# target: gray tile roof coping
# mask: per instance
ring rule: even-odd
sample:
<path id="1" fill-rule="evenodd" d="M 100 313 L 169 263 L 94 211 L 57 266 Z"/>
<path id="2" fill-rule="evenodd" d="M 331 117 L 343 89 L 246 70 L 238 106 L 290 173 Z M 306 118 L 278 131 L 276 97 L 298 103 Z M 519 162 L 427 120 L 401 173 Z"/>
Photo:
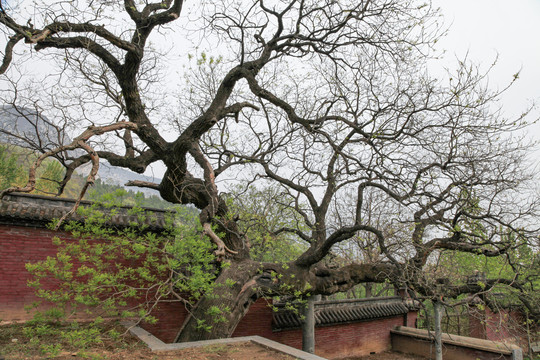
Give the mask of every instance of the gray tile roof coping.
<path id="1" fill-rule="evenodd" d="M 315 326 L 325 326 L 337 324 L 371 320 L 396 316 L 407 314 L 411 309 L 408 303 L 400 297 L 379 297 L 375 298 L 320 301 L 315 302 Z M 302 321 L 300 317 L 301 311 L 288 310 L 285 303 L 278 303 L 273 306 L 278 309 L 273 314 L 272 326 L 274 331 L 297 328 L 302 327 Z"/>
<path id="2" fill-rule="evenodd" d="M 74 207 L 76 201 L 72 199 L 17 193 L 6 194 L 0 201 L 0 223 L 6 224 L 39 227 L 44 227 L 53 220 L 60 218 Z M 167 214 L 172 212 L 153 208 L 142 208 L 151 214 L 145 217 L 144 223 L 150 231 L 159 231 L 165 229 Z M 130 207 L 126 206 L 118 207 L 119 215 L 114 215 L 106 225 L 120 227 L 124 227 L 128 226 L 133 222 L 138 222 L 138 218 L 128 213 Z M 85 221 L 80 215 L 75 214 L 69 220 Z M 92 202 L 83 200 L 80 206 L 85 207 L 92 205 Z"/>

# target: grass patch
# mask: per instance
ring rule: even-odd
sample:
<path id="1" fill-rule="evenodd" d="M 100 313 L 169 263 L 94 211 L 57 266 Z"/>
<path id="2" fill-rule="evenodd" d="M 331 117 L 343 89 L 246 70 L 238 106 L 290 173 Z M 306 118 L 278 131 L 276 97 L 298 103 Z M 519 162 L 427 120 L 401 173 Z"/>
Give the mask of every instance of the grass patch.
<path id="1" fill-rule="evenodd" d="M 57 322 L 37 321 L 33 320 L 24 324 L 16 324 L 0 326 L 0 358 L 13 359 L 33 359 L 54 358 L 68 356 L 86 359 L 105 359 L 104 354 L 122 349 L 142 349 L 147 348 L 136 339 L 130 336 L 124 336 L 126 329 L 116 321 L 105 322 L 99 321 L 82 323 L 74 322 Z"/>
<path id="2" fill-rule="evenodd" d="M 239 350 L 236 344 L 217 344 L 213 345 L 203 346 L 203 351 L 210 354 L 228 353 L 232 353 L 240 351 Z"/>

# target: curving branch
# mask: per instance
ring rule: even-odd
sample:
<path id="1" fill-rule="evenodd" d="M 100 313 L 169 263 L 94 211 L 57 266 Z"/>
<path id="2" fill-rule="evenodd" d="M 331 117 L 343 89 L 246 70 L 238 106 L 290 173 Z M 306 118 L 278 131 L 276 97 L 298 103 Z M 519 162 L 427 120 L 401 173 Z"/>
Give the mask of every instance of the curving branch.
<path id="1" fill-rule="evenodd" d="M 81 201 L 85 194 L 89 186 L 93 185 L 95 181 L 95 176 L 97 175 L 99 168 L 99 158 L 93 148 L 87 144 L 84 140 L 79 140 L 78 143 L 79 147 L 86 151 L 89 155 L 91 159 L 92 163 L 92 167 L 82 188 L 79 193 L 79 195 L 73 207 L 61 217 L 58 221 L 55 226 L 55 230 L 58 230 L 65 220 L 75 213 L 79 206 Z M 3 196 L 0 194 L 0 198 Z"/>
<path id="2" fill-rule="evenodd" d="M 199 216 L 203 229 L 203 233 L 207 235 L 218 248 L 214 251 L 217 261 L 221 261 L 225 258 L 226 252 L 235 255 L 239 252 L 230 250 L 225 244 L 223 240 L 213 231 L 211 222 L 217 213 L 220 201 L 216 185 L 215 184 L 215 175 L 212 167 L 210 163 L 203 154 L 199 146 L 195 145 L 189 152 L 204 171 L 204 178 L 205 190 L 209 199 L 208 205 L 202 210 Z"/>
<path id="3" fill-rule="evenodd" d="M 87 37 L 77 36 L 79 37 L 48 37 L 38 41 L 35 46 L 35 50 L 38 51 L 47 48 L 70 49 L 86 49 L 99 58 L 117 75 L 121 72 L 121 64 L 111 53 L 102 46 L 93 40 Z"/>
<path id="4" fill-rule="evenodd" d="M 397 279 L 399 275 L 399 269 L 391 264 L 383 263 L 375 263 L 371 264 L 352 264 L 341 267 L 337 269 L 331 269 L 323 267 L 316 267 L 314 271 L 310 271 L 310 284 L 314 284 L 314 289 L 309 293 L 327 295 L 339 292 L 344 292 L 358 284 L 369 282 L 382 283 L 390 279 Z"/>
<path id="5" fill-rule="evenodd" d="M 158 155 L 153 152 L 153 151 L 149 149 L 136 156 L 132 156 L 132 154 L 128 153 L 125 155 L 118 155 L 115 153 L 107 151 L 97 151 L 98 157 L 105 159 L 112 165 L 126 168 L 138 173 L 142 174 L 146 170 L 147 166 L 159 159 Z"/>
<path id="6" fill-rule="evenodd" d="M 145 181 L 135 180 L 131 180 L 126 183 L 125 186 L 129 186 L 147 188 L 148 188 L 160 191 L 159 190 L 159 184 Z"/>
<path id="7" fill-rule="evenodd" d="M 74 37 L 59 37 L 51 36 L 58 32 L 92 32 L 106 39 L 112 44 L 125 50 L 134 51 L 138 51 L 137 48 L 115 36 L 102 27 L 89 24 L 55 23 L 51 24 L 40 30 L 30 27 L 18 24 L 10 17 L 3 13 L 0 16 L 0 23 L 5 25 L 16 33 L 15 38 L 18 42 L 20 37 L 24 38 L 26 43 L 35 44 L 36 51 L 46 48 L 52 47 L 61 49 L 72 48 L 80 48 L 88 50 L 106 63 L 113 72 L 117 73 L 120 69 L 120 63 L 110 52 L 93 40 L 87 37 L 82 36 Z"/>
<path id="8" fill-rule="evenodd" d="M 142 16 L 148 16 L 148 25 L 152 27 L 159 25 L 163 25 L 172 21 L 178 19 L 181 13 L 184 0 L 163 0 L 158 3 L 150 3 L 146 5 L 142 12 Z M 164 10 L 166 11 L 155 13 L 159 10 Z"/>
<path id="9" fill-rule="evenodd" d="M 297 236 L 308 243 L 312 243 L 312 238 L 300 230 L 298 229 L 286 227 L 283 227 L 271 232 L 271 235 L 276 236 L 282 233 L 289 233 L 297 235 Z"/>
<path id="10" fill-rule="evenodd" d="M 28 173 L 28 181 L 25 187 L 21 187 L 17 186 L 8 188 L 0 192 L 0 200 L 7 194 L 14 192 L 22 192 L 27 193 L 35 190 L 36 180 L 36 172 L 42 163 L 47 158 L 52 157 L 61 152 L 78 149 L 82 149 L 86 151 L 92 163 L 92 167 L 87 177 L 85 184 L 81 190 L 78 199 L 74 206 L 61 220 L 57 225 L 57 229 L 63 220 L 72 214 L 77 208 L 88 187 L 94 183 L 99 167 L 99 157 L 96 151 L 86 142 L 91 138 L 109 132 L 124 129 L 136 130 L 138 127 L 137 125 L 129 122 L 120 122 L 115 124 L 99 127 L 91 126 L 69 144 L 58 147 L 39 156 L 37 160 L 31 166 Z M 68 178 L 73 172 L 74 168 L 68 168 Z M 66 176 L 61 184 L 61 189 L 63 189 L 66 182 Z M 79 160 L 74 163 L 82 164 L 83 160 Z"/>
<path id="11" fill-rule="evenodd" d="M 9 41 L 8 41 L 6 45 L 2 63 L 0 67 L 0 74 L 4 74 L 6 70 L 7 70 L 12 60 L 13 54 L 13 50 L 15 46 L 18 42 L 24 38 L 21 34 L 16 34 L 12 36 L 11 36 Z"/>
<path id="12" fill-rule="evenodd" d="M 64 32 L 65 33 L 93 33 L 120 49 L 131 52 L 140 52 L 141 50 L 138 46 L 127 41 L 123 40 L 109 31 L 103 25 L 95 25 L 88 23 L 81 23 L 83 24 L 68 22 L 56 22 L 46 26 L 40 33 L 35 35 L 30 39 L 31 43 L 37 43 L 53 34 Z"/>
<path id="13" fill-rule="evenodd" d="M 226 252 L 233 254 L 238 254 L 238 252 L 231 250 L 227 247 L 222 239 L 213 231 L 210 223 L 207 222 L 203 224 L 203 233 L 207 235 L 214 243 L 218 247 L 214 252 L 217 261 L 223 261 L 224 257 L 226 256 Z"/>
<path id="14" fill-rule="evenodd" d="M 138 11 L 134 0 L 124 0 L 124 7 L 126 11 L 133 21 L 137 24 L 141 21 L 142 17 L 140 12 Z"/>

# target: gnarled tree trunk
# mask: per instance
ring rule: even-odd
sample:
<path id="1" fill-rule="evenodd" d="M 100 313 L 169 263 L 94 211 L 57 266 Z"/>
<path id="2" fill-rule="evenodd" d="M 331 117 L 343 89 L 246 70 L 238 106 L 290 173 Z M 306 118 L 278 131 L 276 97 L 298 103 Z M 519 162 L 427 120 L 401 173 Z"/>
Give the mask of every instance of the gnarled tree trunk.
<path id="1" fill-rule="evenodd" d="M 252 305 L 259 297 L 288 294 L 298 296 L 299 291 L 304 296 L 323 294 L 329 295 L 340 291 L 344 291 L 361 282 L 382 282 L 396 270 L 387 264 L 358 264 L 346 266 L 339 269 L 330 269 L 319 266 L 302 267 L 292 263 L 285 264 L 263 263 L 247 259 L 237 261 L 233 259 L 230 266 L 223 269 L 217 279 L 215 287 L 211 294 L 207 294 L 197 303 L 184 323 L 176 338 L 176 342 L 195 341 L 231 337 L 239 323 Z"/>
<path id="2" fill-rule="evenodd" d="M 214 291 L 199 300 L 184 323 L 176 338 L 176 342 L 195 341 L 231 337 L 238 324 L 258 297 L 256 277 L 259 273 L 259 263 L 249 260 L 232 263 L 230 267 L 223 270 L 217 279 Z"/>

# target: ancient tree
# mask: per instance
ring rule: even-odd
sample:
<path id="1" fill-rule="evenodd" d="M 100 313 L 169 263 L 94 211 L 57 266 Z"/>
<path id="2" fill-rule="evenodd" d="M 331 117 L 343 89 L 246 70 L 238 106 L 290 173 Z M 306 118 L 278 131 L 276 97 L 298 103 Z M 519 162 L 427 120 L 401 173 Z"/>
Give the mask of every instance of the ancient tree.
<path id="1" fill-rule="evenodd" d="M 157 189 L 165 201 L 197 206 L 204 234 L 214 245 L 219 271 L 217 293 L 199 300 L 179 335 L 179 341 L 229 336 L 256 298 L 280 293 L 332 294 L 365 282 L 391 282 L 399 286 L 408 286 L 427 296 L 435 296 L 424 275 L 437 254 L 443 251 L 469 252 L 489 257 L 504 256 L 516 243 L 510 233 L 529 243 L 536 233 L 530 226 L 537 213 L 537 197 L 530 196 L 529 175 L 526 171 L 526 145 L 512 134 L 525 126 L 524 119 L 503 118 L 496 102 L 500 93 L 486 87 L 486 71 L 464 61 L 438 79 L 429 75 L 426 63 L 434 58 L 433 46 L 444 31 L 437 11 L 427 2 L 387 0 L 303 1 L 232 0 L 192 4 L 179 0 L 70 1 L 36 1 L 19 5 L 2 3 L 0 21 L 4 35 L 2 98 L 14 106 L 31 107 L 51 120 L 59 134 L 72 133 L 72 141 L 28 139 L 27 144 L 43 154 L 31 169 L 27 187 L 6 189 L 2 192 L 31 191 L 35 185 L 35 170 L 46 157 L 54 157 L 67 168 L 59 193 L 80 166 L 91 164 L 84 190 L 93 182 L 101 160 L 142 174 L 151 163 L 162 162 L 167 169 L 160 183 L 133 181 L 128 185 Z M 230 211 L 224 194 L 233 179 L 258 190 L 270 186 L 279 190 L 279 204 L 291 218 L 286 224 L 266 229 L 269 236 L 287 235 L 305 246 L 300 256 L 287 263 L 259 262 L 250 256 L 250 240 L 240 218 Z M 370 242 L 371 257 L 356 257 L 352 263 L 327 259 L 337 246 L 344 247 Z M 228 307 L 227 323 L 206 331 L 197 327 L 197 320 L 206 319 L 211 306 Z M 25 79 L 39 67 L 44 81 L 38 88 Z M 521 278 L 489 280 L 519 287 Z M 455 293 L 477 290 L 455 285 Z M 181 40 L 192 40 L 193 49 Z M 182 66 L 179 57 L 192 65 Z M 177 88 L 169 84 L 178 77 Z"/>

